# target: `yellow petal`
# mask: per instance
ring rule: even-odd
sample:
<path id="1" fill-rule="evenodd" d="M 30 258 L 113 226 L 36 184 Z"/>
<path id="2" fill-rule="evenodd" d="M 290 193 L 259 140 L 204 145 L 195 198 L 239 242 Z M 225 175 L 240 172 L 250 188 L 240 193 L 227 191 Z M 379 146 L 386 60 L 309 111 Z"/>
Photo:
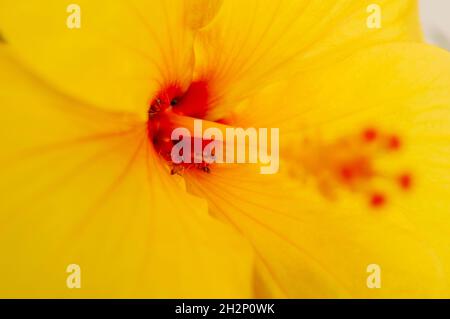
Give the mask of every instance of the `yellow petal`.
<path id="1" fill-rule="evenodd" d="M 300 73 L 298 77 L 270 87 L 266 91 L 240 104 L 241 111 L 235 114 L 236 122 L 245 126 L 266 127 L 280 126 L 280 138 L 289 154 L 281 166 L 282 171 L 292 173 L 285 181 L 272 177 L 251 177 L 243 171 L 228 171 L 219 169 L 197 182 L 192 178 L 192 191 L 209 199 L 213 212 L 236 227 L 251 240 L 259 259 L 258 292 L 265 296 L 271 296 L 278 291 L 281 296 L 310 297 L 449 297 L 450 244 L 448 235 L 450 231 L 449 171 L 450 137 L 450 58 L 447 52 L 422 44 L 387 44 L 358 52 L 341 62 L 323 69 Z M 366 203 L 364 189 L 350 190 L 336 182 L 333 186 L 337 196 L 330 198 L 319 192 L 317 177 L 306 169 L 301 159 L 291 155 L 310 150 L 301 143 L 304 138 L 309 138 L 310 143 L 330 143 L 344 137 L 360 138 L 360 132 L 368 126 L 374 126 L 382 131 L 398 133 L 405 145 L 396 153 L 373 152 L 378 170 L 386 176 L 406 169 L 412 172 L 414 180 L 410 191 L 404 192 L 393 181 L 371 181 L 368 186 L 385 186 L 389 196 L 387 206 L 381 209 L 373 209 Z M 366 284 L 369 264 L 378 264 L 381 269 L 381 289 L 369 289 Z M 313 153 L 311 159 L 319 166 L 334 154 L 325 153 L 320 157 Z M 296 180 L 297 186 L 292 186 L 292 176 Z M 293 175 L 292 171 L 304 173 Z"/>
<path id="2" fill-rule="evenodd" d="M 450 243 L 448 235 L 450 231 L 450 201 L 448 197 L 450 182 L 449 170 L 450 162 L 450 54 L 442 50 L 421 44 L 397 44 L 382 46 L 360 52 L 324 72 L 303 73 L 296 83 L 301 90 L 297 90 L 293 99 L 298 102 L 297 122 L 305 134 L 312 131 L 319 132 L 322 140 L 329 141 L 345 135 L 353 134 L 368 126 L 373 126 L 400 135 L 404 144 L 398 155 L 380 154 L 376 157 L 378 169 L 387 175 L 405 170 L 411 172 L 413 179 L 411 191 L 404 194 L 390 183 L 389 188 L 393 205 L 388 205 L 383 217 L 401 222 L 432 246 L 442 261 L 442 267 L 445 271 L 447 284 L 450 277 Z M 302 133 L 296 135 L 301 138 Z"/>
<path id="3" fill-rule="evenodd" d="M 297 192 L 289 179 L 270 176 L 261 176 L 251 175 L 246 171 L 233 168 L 232 172 L 218 168 L 212 168 L 210 175 L 189 179 L 189 188 L 194 194 L 207 198 L 212 214 L 235 228 L 249 239 L 255 251 L 256 263 L 255 291 L 257 297 L 322 298 L 347 298 L 440 297 L 448 295 L 448 288 L 443 271 L 441 257 L 428 242 L 423 240 L 417 233 L 405 228 L 400 224 L 389 221 L 368 210 L 357 212 L 349 212 L 319 197 L 308 189 L 302 189 L 299 195 L 293 196 Z M 367 285 L 368 276 L 367 267 L 372 264 L 378 264 L 381 270 L 382 289 L 369 289 Z"/>
<path id="4" fill-rule="evenodd" d="M 371 0 L 319 1 L 267 1 L 253 0 L 247 1 L 232 0 L 224 2 L 218 14 L 212 22 L 198 33 L 196 44 L 196 77 L 209 79 L 211 92 L 210 118 L 218 119 L 227 115 L 236 102 L 248 96 L 265 85 L 281 79 L 294 72 L 327 64 L 347 55 L 356 49 L 379 43 L 403 40 L 420 40 L 420 35 L 415 2 L 406 0 L 388 1 L 377 1 L 381 13 L 382 27 L 378 29 L 369 28 L 367 22 L 372 14 L 368 7 L 374 4 Z"/>
<path id="5" fill-rule="evenodd" d="M 173 177 L 158 159 L 147 138 L 146 123 L 119 113 L 106 113 L 58 93 L 30 74 L 3 52 L 0 60 L 1 76 L 0 103 L 3 107 L 0 134 L 2 145 L 0 161 L 0 248 L 2 255 L 0 266 L 0 296 L 5 297 L 159 297 L 252 297 L 253 254 L 245 241 L 234 231 L 211 218 L 207 213 L 204 202 L 186 193 L 182 184 Z M 69 275 L 66 270 L 71 263 L 81 267 L 81 289 L 69 289 L 65 283 Z"/>
<path id="6" fill-rule="evenodd" d="M 145 118 L 149 103 L 161 86 L 176 83 L 182 87 L 187 86 L 192 76 L 193 61 L 192 42 L 193 30 L 184 24 L 189 17 L 182 1 L 151 1 L 135 0 L 131 1 L 109 0 L 92 1 L 82 0 L 76 2 L 80 11 L 80 28 L 68 28 L 67 21 L 71 22 L 78 11 L 69 6 L 72 2 L 47 0 L 34 3 L 11 1 L 7 0 L 0 3 L 0 29 L 9 47 L 14 51 L 16 56 L 41 77 L 56 87 L 91 104 L 108 109 L 136 112 Z"/>
<path id="7" fill-rule="evenodd" d="M 189 26 L 194 29 L 198 29 L 204 27 L 211 22 L 218 12 L 222 6 L 223 0 L 185 0 L 186 6 L 185 8 L 186 12 L 186 21 Z"/>

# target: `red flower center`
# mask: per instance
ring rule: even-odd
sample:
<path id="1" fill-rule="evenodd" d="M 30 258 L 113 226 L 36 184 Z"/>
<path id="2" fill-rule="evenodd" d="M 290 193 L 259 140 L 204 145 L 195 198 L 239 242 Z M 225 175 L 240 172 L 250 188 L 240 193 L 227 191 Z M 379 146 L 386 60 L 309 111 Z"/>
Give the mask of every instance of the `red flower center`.
<path id="1" fill-rule="evenodd" d="M 148 123 L 148 129 L 149 137 L 158 153 L 171 164 L 172 174 L 179 174 L 184 170 L 188 168 L 195 168 L 200 169 L 205 172 L 210 172 L 209 164 L 203 162 L 190 164 L 189 163 L 173 164 L 171 157 L 171 151 L 176 141 L 171 140 L 171 133 L 176 126 L 175 119 L 182 117 L 197 119 L 205 119 L 208 109 L 210 97 L 207 80 L 198 80 L 191 83 L 187 90 L 183 92 L 180 86 L 175 84 L 168 86 L 161 90 L 151 102 L 148 114 L 149 118 Z M 206 141 L 202 140 L 202 145 L 205 146 L 211 141 Z M 193 145 L 196 137 L 191 137 L 191 142 Z"/>

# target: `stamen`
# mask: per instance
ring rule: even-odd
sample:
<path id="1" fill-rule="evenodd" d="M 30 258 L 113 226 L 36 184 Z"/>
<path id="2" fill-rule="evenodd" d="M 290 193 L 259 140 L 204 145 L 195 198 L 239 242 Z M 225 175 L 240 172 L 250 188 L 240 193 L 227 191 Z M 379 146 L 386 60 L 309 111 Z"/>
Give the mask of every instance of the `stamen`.
<path id="1" fill-rule="evenodd" d="M 410 174 L 404 174 L 400 175 L 398 180 L 400 185 L 403 190 L 408 190 L 411 188 L 412 184 L 412 178 Z"/>
<path id="2" fill-rule="evenodd" d="M 338 188 L 345 189 L 354 194 L 361 194 L 368 198 L 371 207 L 382 207 L 386 205 L 388 196 L 389 184 L 399 185 L 402 190 L 409 191 L 412 185 L 412 178 L 410 173 L 402 173 L 388 172 L 378 167 L 378 158 L 384 158 L 386 154 L 397 154 L 392 152 L 400 150 L 402 141 L 398 135 L 388 134 L 375 127 L 368 127 L 356 135 L 350 135 L 339 138 L 333 142 L 325 143 L 311 139 L 306 140 L 296 153 L 298 162 L 301 163 L 306 173 L 315 177 L 319 190 L 328 198 L 336 198 L 334 190 Z M 380 185 L 384 185 L 385 189 L 380 189 Z"/>

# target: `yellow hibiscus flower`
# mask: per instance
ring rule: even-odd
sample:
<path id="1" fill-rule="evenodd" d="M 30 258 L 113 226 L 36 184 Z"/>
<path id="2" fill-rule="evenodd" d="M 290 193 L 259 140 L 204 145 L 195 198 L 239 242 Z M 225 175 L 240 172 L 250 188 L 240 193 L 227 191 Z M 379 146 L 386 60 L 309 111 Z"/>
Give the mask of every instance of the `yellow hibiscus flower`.
<path id="1" fill-rule="evenodd" d="M 377 0 L 382 13 L 382 28 L 367 27 L 369 1 L 262 0 L 108 1 L 77 0 L 82 22 L 79 29 L 66 27 L 68 1 L 0 1 L 0 43 L 2 126 L 0 218 L 0 296 L 5 297 L 111 297 L 182 298 L 321 297 L 450 297 L 449 207 L 450 103 L 450 54 L 422 43 L 415 0 Z M 212 126 L 280 128 L 281 161 L 279 174 L 263 175 L 252 165 L 217 164 L 180 167 L 173 164 L 168 156 L 167 134 L 178 125 L 198 118 Z M 73 263 L 81 268 L 81 289 L 68 289 L 66 268 Z M 367 267 L 375 264 L 381 269 L 381 288 L 369 288 Z"/>

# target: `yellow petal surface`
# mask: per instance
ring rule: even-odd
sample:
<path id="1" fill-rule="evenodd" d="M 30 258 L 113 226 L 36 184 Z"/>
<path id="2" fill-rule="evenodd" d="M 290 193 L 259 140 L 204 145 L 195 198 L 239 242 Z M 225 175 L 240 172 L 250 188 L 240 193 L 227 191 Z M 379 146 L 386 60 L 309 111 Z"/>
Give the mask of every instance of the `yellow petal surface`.
<path id="1" fill-rule="evenodd" d="M 198 177 L 190 180 L 189 189 L 196 194 L 208 198 L 212 214 L 232 225 L 251 241 L 257 260 L 257 270 L 255 280 L 255 292 L 258 297 L 295 298 L 377 298 L 443 296 L 448 292 L 440 260 L 435 251 L 425 242 L 418 238 L 416 234 L 398 224 L 383 219 L 367 209 L 364 214 L 351 214 L 333 203 L 325 201 L 309 189 L 304 189 L 292 200 L 296 191 L 289 177 L 261 176 L 257 179 L 245 169 L 229 171 L 218 168 L 204 178 Z M 369 289 L 367 285 L 367 268 L 371 263 L 381 266 L 382 289 Z"/>
<path id="2" fill-rule="evenodd" d="M 272 86 L 258 96 L 241 104 L 242 112 L 236 114 L 237 125 L 263 127 L 279 127 L 286 157 L 280 167 L 287 175 L 283 182 L 274 177 L 249 178 L 249 173 L 217 169 L 216 175 L 192 182 L 195 194 L 203 193 L 214 204 L 211 209 L 250 238 L 260 260 L 258 292 L 265 296 L 273 294 L 294 297 L 449 297 L 450 244 L 449 240 L 450 226 L 449 178 L 450 94 L 450 59 L 447 52 L 422 44 L 390 44 L 359 51 L 344 61 L 326 69 L 303 73 L 285 83 Z M 380 130 L 399 134 L 403 144 L 401 149 L 393 154 L 380 152 L 373 152 L 373 158 L 382 176 L 359 189 L 348 189 L 337 182 L 333 185 L 336 196 L 328 197 L 320 192 L 317 177 L 306 169 L 303 160 L 293 155 L 310 150 L 301 143 L 305 137 L 317 144 L 332 142 L 346 136 L 358 136 L 367 127 L 375 127 Z M 369 206 L 364 196 L 367 187 L 382 187 L 389 197 L 385 207 L 373 209 Z M 369 289 L 366 284 L 367 268 L 371 263 L 381 266 L 382 289 Z M 412 188 L 406 192 L 389 180 L 394 173 L 409 170 L 413 177 Z M 312 160 L 320 166 L 331 153 L 315 157 L 317 153 L 311 153 Z M 221 192 L 228 194 L 219 203 Z M 297 199 L 293 204 L 287 194 Z"/>
<path id="3" fill-rule="evenodd" d="M 377 8 L 380 12 L 381 28 L 369 28 L 372 14 L 373 1 L 348 0 L 340 1 L 298 1 L 294 0 L 278 1 L 251 0 L 247 1 L 232 0 L 224 2 L 219 12 L 209 25 L 199 31 L 195 41 L 196 63 L 196 77 L 209 79 L 212 93 L 209 117 L 216 119 L 226 116 L 235 103 L 250 95 L 263 86 L 280 79 L 296 71 L 329 64 L 359 48 L 379 43 L 405 40 L 420 41 L 420 33 L 417 16 L 416 1 L 403 0 L 387 1 L 377 1 Z"/>
<path id="4" fill-rule="evenodd" d="M 0 296 L 5 297 L 51 297 L 55 298 L 88 297 L 193 297 L 252 297 L 253 260 L 251 251 L 245 241 L 232 229 L 209 217 L 204 201 L 187 194 L 182 183 L 170 175 L 148 143 L 146 123 L 120 113 L 105 113 L 54 91 L 28 72 L 2 51 L 0 103 L 2 107 L 2 122 L 0 129 L 2 144 L 0 176 L 0 249 L 2 253 L 0 264 Z M 66 283 L 69 274 L 65 271 L 71 263 L 81 267 L 81 289 L 69 289 Z"/>
<path id="5" fill-rule="evenodd" d="M 63 91 L 95 105 L 108 109 L 136 112 L 145 117 L 149 103 L 161 86 L 175 83 L 183 87 L 187 87 L 192 75 L 193 61 L 192 38 L 193 29 L 187 26 L 185 22 L 188 18 L 183 1 L 151 1 L 135 0 L 131 1 L 111 0 L 90 1 L 86 0 L 77 1 L 78 10 L 68 7 L 74 1 L 13 1 L 5 0 L 0 2 L 0 29 L 7 44 L 14 50 L 15 55 L 41 77 Z M 79 12 L 80 28 L 69 28 L 70 23 Z"/>
<path id="6" fill-rule="evenodd" d="M 418 44 L 397 44 L 382 46 L 358 53 L 344 62 L 327 69 L 326 73 L 316 73 L 303 74 L 296 84 L 301 88 L 295 95 L 294 100 L 300 101 L 296 120 L 305 133 L 313 131 L 321 136 L 322 140 L 332 140 L 340 136 L 351 134 L 368 126 L 374 126 L 398 134 L 403 140 L 403 147 L 397 155 L 376 156 L 380 170 L 389 174 L 396 171 L 406 170 L 412 173 L 414 179 L 410 194 L 403 194 L 397 190 L 391 190 L 393 204 L 388 206 L 384 218 L 398 220 L 431 245 L 442 259 L 442 266 L 446 273 L 446 282 L 449 283 L 450 265 L 450 202 L 448 197 L 450 182 L 449 172 L 450 162 L 450 57 L 448 53 L 440 49 Z"/>

